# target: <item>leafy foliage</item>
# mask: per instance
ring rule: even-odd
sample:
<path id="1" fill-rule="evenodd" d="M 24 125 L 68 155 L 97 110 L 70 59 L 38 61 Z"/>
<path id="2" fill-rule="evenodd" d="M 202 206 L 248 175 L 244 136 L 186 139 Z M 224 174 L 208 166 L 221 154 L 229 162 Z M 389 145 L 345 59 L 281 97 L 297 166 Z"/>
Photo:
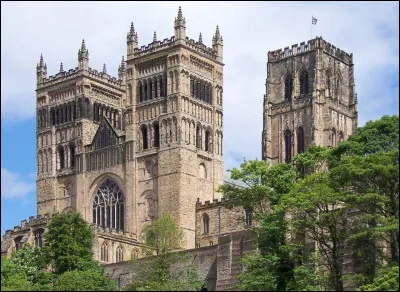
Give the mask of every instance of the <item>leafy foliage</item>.
<path id="1" fill-rule="evenodd" d="M 358 288 L 359 291 L 399 291 L 399 266 L 394 266 L 390 267 L 391 266 L 383 268 L 378 275 L 371 284 L 364 285 Z"/>
<path id="2" fill-rule="evenodd" d="M 32 290 L 32 284 L 27 280 L 24 272 L 18 268 L 18 266 L 8 259 L 1 257 L 1 291 L 28 291 Z"/>
<path id="3" fill-rule="evenodd" d="M 106 275 L 104 271 L 97 262 L 87 262 L 81 265 L 80 269 L 65 272 L 58 277 L 55 283 L 54 290 L 59 291 L 117 291 L 117 285 L 116 280 L 111 279 L 110 275 Z"/>
<path id="4" fill-rule="evenodd" d="M 48 264 L 49 262 L 54 269 L 56 274 L 59 274 L 76 269 L 80 261 L 91 261 L 93 257 L 91 249 L 93 244 L 94 234 L 91 228 L 84 220 L 79 213 L 74 212 L 55 215 L 52 219 L 48 227 L 48 231 L 44 235 L 44 241 L 43 250 Z"/>
<path id="5" fill-rule="evenodd" d="M 182 249 L 184 243 L 183 232 L 177 225 L 173 217 L 168 213 L 165 212 L 160 214 L 159 218 L 152 221 L 152 224 L 144 228 L 142 237 L 144 243 L 143 254 L 152 254 L 154 251 L 157 256 L 149 258 L 145 264 L 135 267 L 137 276 L 134 281 L 125 287 L 125 291 L 195 291 L 200 289 L 205 284 L 199 277 L 196 268 L 190 261 L 190 257 L 184 252 L 175 252 Z"/>

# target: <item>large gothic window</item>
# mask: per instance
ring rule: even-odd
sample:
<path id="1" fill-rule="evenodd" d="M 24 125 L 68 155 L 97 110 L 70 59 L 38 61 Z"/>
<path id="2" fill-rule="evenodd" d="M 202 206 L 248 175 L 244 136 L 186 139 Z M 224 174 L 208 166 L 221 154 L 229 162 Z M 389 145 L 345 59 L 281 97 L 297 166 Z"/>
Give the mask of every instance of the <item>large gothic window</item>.
<path id="1" fill-rule="evenodd" d="M 343 142 L 344 138 L 344 135 L 342 131 L 340 131 L 339 134 L 339 142 L 338 140 L 339 143 Z"/>
<path id="2" fill-rule="evenodd" d="M 285 82 L 285 100 L 286 100 L 290 101 L 292 96 L 293 83 L 293 79 L 291 75 L 289 73 L 286 77 Z"/>
<path id="3" fill-rule="evenodd" d="M 15 245 L 15 249 L 17 252 L 20 248 L 21 250 L 21 248 L 23 244 L 22 240 L 23 236 L 21 235 L 17 237 L 14 240 Z"/>
<path id="4" fill-rule="evenodd" d="M 336 130 L 334 127 L 332 130 L 332 146 L 336 146 L 337 145 L 337 141 Z"/>
<path id="5" fill-rule="evenodd" d="M 292 157 L 291 156 L 292 149 L 291 144 L 292 146 L 291 139 L 291 132 L 288 130 L 286 130 L 284 134 L 285 148 L 285 162 L 291 162 Z"/>
<path id="6" fill-rule="evenodd" d="M 205 151 L 209 152 L 210 150 L 211 152 L 211 135 L 209 130 L 207 130 L 205 134 Z"/>
<path id="7" fill-rule="evenodd" d="M 64 149 L 61 145 L 58 150 L 58 155 L 59 169 L 64 169 L 65 167 L 65 160 Z"/>
<path id="8" fill-rule="evenodd" d="M 304 131 L 302 127 L 299 127 L 297 131 L 297 153 L 299 154 L 304 152 Z"/>
<path id="9" fill-rule="evenodd" d="M 202 144 L 201 129 L 199 125 L 197 125 L 196 130 L 196 147 L 202 149 Z"/>
<path id="10" fill-rule="evenodd" d="M 70 166 L 71 168 L 75 168 L 75 147 L 74 145 L 70 145 L 69 147 L 70 157 Z"/>
<path id="11" fill-rule="evenodd" d="M 253 226 L 252 225 L 252 210 L 250 208 L 246 208 L 245 211 L 245 227 Z"/>
<path id="12" fill-rule="evenodd" d="M 305 95 L 309 93 L 309 86 L 308 75 L 307 71 L 303 70 L 300 76 L 300 95 Z"/>
<path id="13" fill-rule="evenodd" d="M 118 184 L 114 181 L 110 179 L 106 179 L 98 189 L 97 193 L 94 199 L 93 206 L 93 223 L 98 226 L 112 228 L 118 230 L 124 230 L 124 202 L 123 193 Z"/>

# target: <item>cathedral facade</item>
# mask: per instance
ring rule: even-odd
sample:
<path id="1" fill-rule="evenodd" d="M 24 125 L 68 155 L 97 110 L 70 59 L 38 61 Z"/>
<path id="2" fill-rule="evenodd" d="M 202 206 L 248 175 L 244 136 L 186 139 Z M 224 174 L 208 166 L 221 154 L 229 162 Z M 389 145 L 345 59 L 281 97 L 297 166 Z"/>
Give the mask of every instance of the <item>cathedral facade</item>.
<path id="1" fill-rule="evenodd" d="M 228 236 L 234 237 L 253 225 L 251 211 L 240 208 L 228 209 L 226 200 L 215 190 L 223 181 L 223 41 L 217 25 L 211 47 L 204 46 L 201 33 L 197 42 L 186 36 L 186 22 L 180 8 L 174 23 L 175 35 L 160 41 L 154 32 L 153 42 L 145 46 L 138 47 L 138 35 L 132 23 L 127 36 L 127 56 L 122 58 L 117 77 L 110 76 L 105 65 L 100 72 L 89 67 L 89 53 L 84 40 L 78 52 L 78 67 L 65 71 L 61 63 L 59 73 L 48 77 L 46 65 L 42 56 L 37 66 L 37 216 L 21 221 L 21 225 L 7 231 L 2 241 L 2 255 L 8 255 L 26 243 L 41 246 L 43 234 L 49 221 L 54 214 L 76 210 L 95 229 L 94 257 L 102 263 L 116 263 L 140 257 L 141 231 L 164 211 L 171 213 L 184 232 L 187 249 L 219 245 L 219 239 Z M 266 91 L 263 111 L 262 158 L 273 163 L 290 162 L 295 155 L 302 152 L 310 145 L 334 146 L 357 130 L 357 100 L 354 90 L 353 57 L 318 37 L 307 42 L 280 50 L 268 52 Z M 241 269 L 240 258 L 247 247 L 241 234 L 237 239 L 237 247 L 229 257 L 218 248 L 221 258 L 236 258 L 231 264 L 224 264 L 224 277 L 219 271 L 218 278 L 232 285 Z"/>
<path id="2" fill-rule="evenodd" d="M 222 124 L 223 58 L 223 41 L 218 26 L 212 41 L 212 47 L 204 46 L 201 34 L 198 41 L 186 37 L 186 21 L 180 9 L 174 22 L 175 34 L 170 38 L 159 40 L 154 32 L 153 42 L 146 46 L 138 47 L 138 35 L 132 23 L 127 36 L 127 59 L 123 58 L 118 70 L 118 77 L 111 77 L 104 66 L 102 71 L 93 70 L 89 65 L 89 53 L 84 40 L 78 53 L 78 67 L 65 71 L 61 63 L 59 74 L 48 77 L 46 65 L 42 56 L 37 66 L 37 212 L 39 219 L 50 217 L 54 214 L 73 210 L 78 212 L 96 229 L 95 257 L 104 262 L 117 262 L 138 256 L 142 229 L 163 211 L 171 213 L 185 233 L 186 248 L 195 248 L 195 206 L 197 200 L 204 201 L 218 199 L 221 195 L 214 190 L 223 182 Z"/>
<path id="3" fill-rule="evenodd" d="M 266 91 L 264 99 L 262 143 L 262 158 L 272 163 L 290 162 L 296 154 L 303 152 L 310 145 L 335 146 L 356 132 L 358 119 L 357 98 L 355 91 L 353 56 L 328 43 L 320 37 L 311 40 L 277 50 L 268 52 Z"/>

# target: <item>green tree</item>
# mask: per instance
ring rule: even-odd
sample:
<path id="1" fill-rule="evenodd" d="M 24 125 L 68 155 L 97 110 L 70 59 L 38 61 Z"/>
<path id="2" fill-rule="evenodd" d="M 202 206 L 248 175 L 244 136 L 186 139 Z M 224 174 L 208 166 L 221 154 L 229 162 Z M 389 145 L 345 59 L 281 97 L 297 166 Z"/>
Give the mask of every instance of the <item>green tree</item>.
<path id="1" fill-rule="evenodd" d="M 2 256 L 1 261 L 1 291 L 29 291 L 33 290 L 32 287 L 32 283 L 26 279 L 26 274 L 15 264 L 10 260 Z"/>
<path id="2" fill-rule="evenodd" d="M 93 257 L 91 248 L 93 243 L 94 235 L 93 231 L 90 227 L 84 220 L 79 213 L 74 212 L 72 213 L 64 213 L 53 216 L 49 224 L 47 232 L 44 235 L 44 241 L 43 250 L 45 254 L 46 261 L 54 268 L 54 272 L 59 275 L 67 271 L 75 270 L 81 261 L 91 261 Z"/>
<path id="3" fill-rule="evenodd" d="M 105 274 L 104 269 L 95 261 L 91 262 L 85 262 L 80 265 L 78 265 L 78 269 L 65 272 L 59 276 L 55 282 L 54 290 L 59 291 L 117 291 L 117 285 L 116 280 L 113 280 L 109 275 Z"/>
<path id="4" fill-rule="evenodd" d="M 378 276 L 375 278 L 371 284 L 367 284 L 362 286 L 357 290 L 362 291 L 399 291 L 399 266 L 388 266 L 383 268 L 378 272 Z"/>
<path id="5" fill-rule="evenodd" d="M 132 291 L 194 291 L 200 289 L 204 283 L 199 277 L 196 268 L 190 261 L 190 259 L 186 252 L 176 252 L 183 249 L 184 242 L 183 231 L 177 226 L 173 217 L 167 213 L 161 213 L 159 217 L 151 222 L 152 224 L 144 228 L 142 236 L 144 245 L 142 254 L 157 254 L 153 257 L 147 258 L 145 264 L 135 266 L 137 275 L 134 281 L 125 287 L 125 290 Z"/>

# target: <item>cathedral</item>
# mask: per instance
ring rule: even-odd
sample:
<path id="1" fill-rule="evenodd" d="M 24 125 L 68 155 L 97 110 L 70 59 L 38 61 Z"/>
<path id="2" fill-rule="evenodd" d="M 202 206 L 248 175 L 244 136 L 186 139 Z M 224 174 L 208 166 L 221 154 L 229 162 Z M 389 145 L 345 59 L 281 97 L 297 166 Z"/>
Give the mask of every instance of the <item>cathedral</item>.
<path id="1" fill-rule="evenodd" d="M 252 224 L 249 210 L 225 208 L 226 202 L 216 190 L 223 181 L 223 39 L 217 25 L 211 47 L 204 46 L 201 33 L 197 41 L 186 36 L 186 22 L 180 7 L 174 22 L 174 36 L 161 40 L 154 34 L 152 43 L 138 47 L 138 35 L 132 23 L 127 34 L 127 56 L 122 58 L 117 77 L 109 76 L 105 64 L 100 72 L 89 66 L 89 45 L 83 41 L 78 52 L 78 67 L 65 71 L 61 63 L 59 73 L 47 77 L 47 68 L 42 55 L 36 69 L 37 133 L 37 216 L 24 220 L 12 230 L 7 230 L 2 241 L 2 255 L 8 255 L 26 242 L 40 246 L 48 222 L 54 214 L 71 211 L 78 211 L 95 230 L 94 257 L 102 263 L 114 263 L 140 257 L 141 231 L 164 210 L 170 212 L 184 232 L 187 249 L 216 245 L 220 236 L 244 230 Z M 302 152 L 310 145 L 334 146 L 354 133 L 357 128 L 357 99 L 354 90 L 354 73 L 353 57 L 318 37 L 305 43 L 268 52 L 266 91 L 264 98 L 262 142 L 262 158 L 272 163 L 290 162 L 295 155 Z M 226 180 L 227 183 L 241 183 Z"/>

